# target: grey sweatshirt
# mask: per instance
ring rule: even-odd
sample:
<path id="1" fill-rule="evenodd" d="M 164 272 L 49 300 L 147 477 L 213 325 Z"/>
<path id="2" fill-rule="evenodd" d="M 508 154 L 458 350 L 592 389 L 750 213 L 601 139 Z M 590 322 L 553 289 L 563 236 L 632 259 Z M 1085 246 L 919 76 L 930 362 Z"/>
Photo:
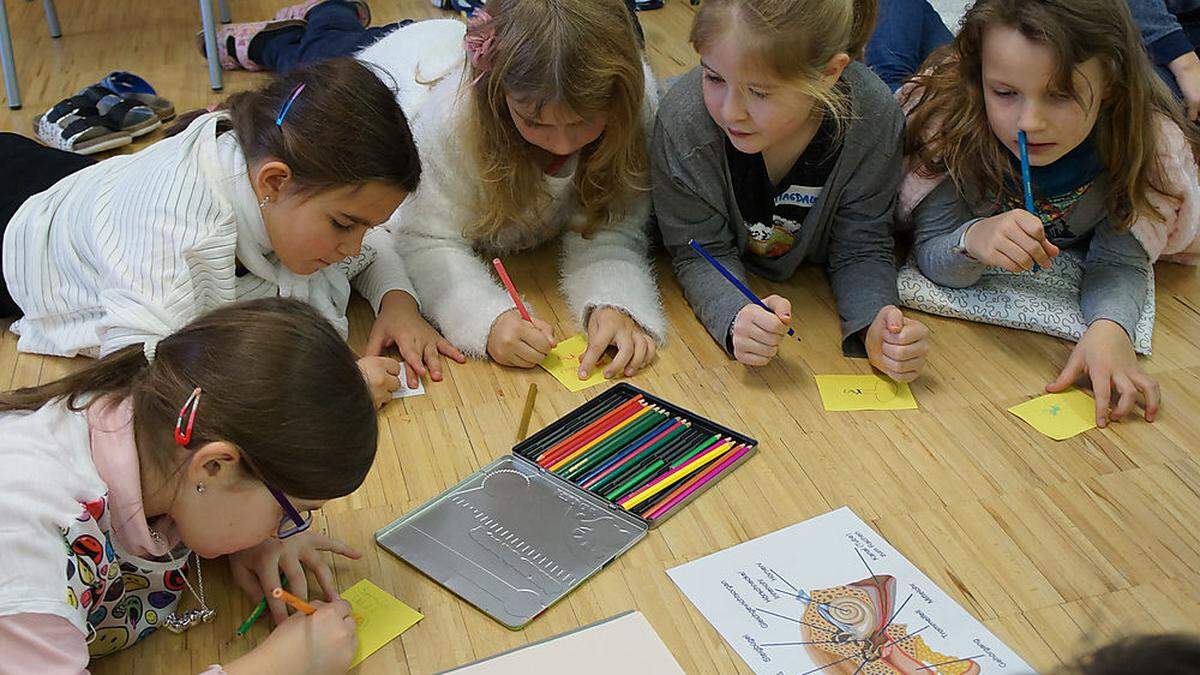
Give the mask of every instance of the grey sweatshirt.
<path id="1" fill-rule="evenodd" d="M 1099 319 L 1109 319 L 1121 325 L 1132 340 L 1145 298 L 1151 272 L 1151 264 L 1145 250 L 1132 234 L 1118 232 L 1109 220 L 1104 198 L 1107 188 L 1106 174 L 1101 174 L 1063 217 L 1069 234 L 1050 240 L 1063 250 L 1073 249 L 1084 256 L 1084 273 L 1080 294 L 1081 308 L 1086 326 Z M 951 180 L 945 180 L 918 205 L 912 214 L 915 227 L 914 251 L 918 266 L 923 274 L 939 285 L 958 288 L 974 285 L 987 267 L 956 249 L 967 229 L 981 218 L 997 213 L 994 201 L 977 196 L 961 197 Z"/>
<path id="2" fill-rule="evenodd" d="M 860 332 L 871 324 L 881 307 L 898 303 L 892 230 L 894 206 L 902 167 L 902 135 L 905 118 L 884 82 L 857 61 L 846 68 L 841 79 L 853 100 L 853 113 L 845 128 L 841 153 L 823 188 L 817 205 L 808 212 L 789 252 L 775 259 L 745 254 L 749 235 L 736 201 L 725 151 L 725 132 L 710 118 L 703 101 L 699 67 L 680 77 L 662 100 L 652 140 L 651 156 L 654 209 L 664 244 L 672 257 L 675 273 L 690 304 L 712 337 L 727 350 L 727 334 L 738 312 L 749 302 L 724 277 L 688 245 L 693 237 L 743 282 L 748 270 L 774 281 L 788 280 L 803 262 L 823 264 L 828 272 L 841 321 L 844 354 L 866 356 Z"/>
<path id="3" fill-rule="evenodd" d="M 1160 65 L 1165 65 L 1187 52 L 1195 49 L 1177 17 L 1181 15 L 1197 15 L 1200 11 L 1200 0 L 1126 0 L 1153 62 Z"/>

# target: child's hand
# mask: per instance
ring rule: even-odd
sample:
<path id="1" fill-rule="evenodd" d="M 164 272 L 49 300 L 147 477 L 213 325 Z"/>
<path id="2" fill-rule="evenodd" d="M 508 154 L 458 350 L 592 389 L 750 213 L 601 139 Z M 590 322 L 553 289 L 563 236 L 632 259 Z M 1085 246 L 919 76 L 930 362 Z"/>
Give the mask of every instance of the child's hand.
<path id="1" fill-rule="evenodd" d="M 381 407 L 391 399 L 391 393 L 399 389 L 400 362 L 392 358 L 379 356 L 366 356 L 358 360 L 358 366 L 370 391 L 376 407 Z"/>
<path id="2" fill-rule="evenodd" d="M 311 529 L 283 540 L 271 538 L 252 548 L 233 553 L 229 557 L 232 576 L 237 584 L 256 602 L 265 596 L 273 618 L 278 625 L 287 618 L 286 604 L 269 593 L 275 588 L 281 587 L 280 571 L 288 577 L 287 589 L 302 600 L 308 597 L 308 586 L 305 569 L 313 573 L 329 601 L 339 598 L 331 569 L 321 555 L 321 551 L 329 551 L 351 559 L 358 559 L 363 554 L 338 540 Z"/>
<path id="3" fill-rule="evenodd" d="M 502 313 L 494 322 L 488 337 L 487 352 L 498 364 L 526 368 L 536 367 L 557 344 L 551 325 L 535 317 L 532 318 L 532 324 L 522 318 L 515 308 Z"/>
<path id="4" fill-rule="evenodd" d="M 964 243 L 968 254 L 983 264 L 1016 273 L 1033 269 L 1035 263 L 1044 268 L 1050 268 L 1053 258 L 1059 254 L 1059 248 L 1047 240 L 1041 218 L 1022 209 L 1017 209 L 979 220 L 967 230 Z"/>
<path id="5" fill-rule="evenodd" d="M 380 307 L 380 312 L 373 325 L 367 342 L 366 355 L 379 356 L 387 346 L 396 345 L 404 362 L 408 365 L 406 375 L 408 388 L 416 388 L 420 382 L 420 377 L 428 375 L 435 382 L 442 381 L 443 377 L 440 355 L 445 355 L 460 363 L 466 363 L 464 354 L 431 326 L 420 313 L 415 299 L 404 291 L 391 291 L 385 295 Z"/>
<path id="6" fill-rule="evenodd" d="M 910 382 L 916 379 L 924 367 L 929 349 L 928 328 L 921 322 L 908 318 L 893 304 L 881 309 L 868 330 L 864 340 L 870 363 L 896 382 Z"/>
<path id="7" fill-rule="evenodd" d="M 770 312 L 752 303 L 745 305 L 736 315 L 731 332 L 735 360 L 750 366 L 764 366 L 777 354 L 779 344 L 791 322 L 791 308 L 790 301 L 777 295 L 772 295 L 763 299 L 763 303 L 770 308 Z"/>
<path id="8" fill-rule="evenodd" d="M 1200 121 L 1200 60 L 1195 51 L 1189 50 L 1184 54 L 1170 62 L 1167 66 L 1174 76 L 1177 84 L 1183 96 L 1188 119 L 1195 121 Z"/>
<path id="9" fill-rule="evenodd" d="M 1132 344 L 1125 330 L 1118 323 L 1102 318 L 1092 323 L 1073 350 L 1065 367 L 1056 380 L 1046 386 L 1046 392 L 1056 393 L 1066 390 L 1084 373 L 1090 378 L 1096 406 L 1096 424 L 1103 429 L 1113 419 L 1120 419 L 1134 410 L 1139 392 L 1145 403 L 1145 420 L 1153 422 L 1160 405 L 1161 396 L 1158 382 L 1140 370 Z M 1109 412 L 1113 390 L 1120 395 L 1117 405 Z"/>
<path id="10" fill-rule="evenodd" d="M 302 675 L 329 675 L 346 673 L 357 649 L 356 625 L 350 604 L 342 599 L 329 603 L 313 602 L 316 612 L 311 615 L 296 613 L 285 621 L 257 648 L 224 667 L 224 671 L 230 675 L 272 672 Z"/>
<path id="11" fill-rule="evenodd" d="M 580 359 L 579 379 L 584 380 L 590 376 L 598 361 L 610 345 L 616 345 L 618 352 L 604 371 L 604 377 L 610 379 L 624 372 L 624 376 L 632 376 L 653 361 L 656 351 L 655 340 L 626 313 L 614 307 L 599 307 L 592 310 L 588 323 L 588 347 Z"/>

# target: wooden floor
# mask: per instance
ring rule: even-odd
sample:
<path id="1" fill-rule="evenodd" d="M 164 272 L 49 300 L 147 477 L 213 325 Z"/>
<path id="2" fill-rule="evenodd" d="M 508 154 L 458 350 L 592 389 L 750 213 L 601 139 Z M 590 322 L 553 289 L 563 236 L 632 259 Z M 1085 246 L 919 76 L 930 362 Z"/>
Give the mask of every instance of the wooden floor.
<path id="1" fill-rule="evenodd" d="M 760 454 L 522 632 L 511 633 L 373 545 L 371 533 L 510 449 L 528 382 L 539 383 L 534 429 L 554 419 L 598 391 L 570 394 L 543 372 L 510 370 L 483 362 L 452 368 L 446 383 L 429 386 L 427 396 L 390 404 L 382 413 L 380 458 L 364 486 L 351 497 L 328 504 L 319 518 L 326 530 L 366 551 L 361 562 L 335 562 L 341 587 L 367 577 L 427 615 L 421 623 L 365 663 L 363 673 L 432 673 L 635 608 L 642 610 L 688 673 L 749 672 L 675 587 L 663 570 L 847 504 L 946 591 L 1040 671 L 1047 671 L 1088 647 L 1131 632 L 1194 629 L 1200 622 L 1200 501 L 1200 426 L 1200 278 L 1194 268 L 1159 265 L 1155 354 L 1145 365 L 1162 383 L 1167 407 L 1155 425 L 1135 420 L 1059 443 L 1041 437 L 1004 410 L 1038 392 L 1066 359 L 1071 345 L 1048 337 L 929 317 L 934 348 L 926 375 L 914 386 L 920 411 L 824 414 L 812 374 L 868 372 L 865 362 L 840 357 L 837 316 L 823 275 L 811 269 L 785 285 L 757 284 L 756 290 L 791 297 L 804 343 L 787 343 L 776 364 L 754 371 L 730 362 L 699 326 L 664 263 L 660 275 L 672 339 L 652 368 L 632 380 L 637 385 L 761 440 Z M 112 69 L 142 73 L 183 111 L 217 101 L 192 41 L 199 22 L 194 2 L 57 0 L 65 37 L 48 39 L 38 3 L 8 0 L 26 105 L 18 114 L 0 110 L 0 129 L 27 130 L 31 116 Z M 224 562 L 211 561 L 204 575 L 218 618 L 183 637 L 158 634 L 139 647 L 92 664 L 96 673 L 189 672 L 239 656 L 268 635 L 264 624 L 242 640 L 232 635 L 253 604 L 231 583 Z M 643 15 L 652 63 L 660 76 L 676 75 L 697 60 L 685 43 L 692 10 L 683 0 L 670 0 L 666 9 Z M 578 330 L 557 291 L 556 271 L 527 255 L 509 263 L 514 279 L 542 317 L 556 321 L 562 336 Z M 0 347 L 0 387 L 27 385 L 54 379 L 79 363 L 16 354 L 14 337 L 5 331 Z M 376 21 L 434 15 L 425 0 L 375 3 Z M 279 6 L 264 0 L 231 0 L 235 20 L 265 19 Z M 352 311 L 352 343 L 361 348 L 369 325 L 369 309 L 359 301 Z M 228 74 L 228 92 L 254 85 L 262 75 Z"/>

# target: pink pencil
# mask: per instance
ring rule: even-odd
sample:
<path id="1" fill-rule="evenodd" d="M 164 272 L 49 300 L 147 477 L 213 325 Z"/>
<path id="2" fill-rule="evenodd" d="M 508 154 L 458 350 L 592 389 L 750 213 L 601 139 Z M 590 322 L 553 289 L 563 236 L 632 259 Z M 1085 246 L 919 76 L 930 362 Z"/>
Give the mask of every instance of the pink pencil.
<path id="1" fill-rule="evenodd" d="M 493 264 L 515 305 L 523 319 L 532 323 L 531 316 L 522 302 L 503 264 L 499 258 L 494 258 Z"/>
<path id="2" fill-rule="evenodd" d="M 743 445 L 731 455 L 722 461 L 715 468 L 711 469 L 705 477 L 684 491 L 646 516 L 648 520 L 656 519 L 674 506 L 705 485 L 713 481 L 720 474 L 749 451 L 751 446 Z"/>
<path id="3" fill-rule="evenodd" d="M 599 474 L 588 480 L 582 485 L 585 489 L 590 487 L 597 482 L 601 480 L 610 473 L 635 457 L 644 449 L 655 443 L 665 436 L 671 433 L 683 423 L 677 419 L 673 425 L 643 444 L 631 452 L 628 452 L 625 457 Z"/>

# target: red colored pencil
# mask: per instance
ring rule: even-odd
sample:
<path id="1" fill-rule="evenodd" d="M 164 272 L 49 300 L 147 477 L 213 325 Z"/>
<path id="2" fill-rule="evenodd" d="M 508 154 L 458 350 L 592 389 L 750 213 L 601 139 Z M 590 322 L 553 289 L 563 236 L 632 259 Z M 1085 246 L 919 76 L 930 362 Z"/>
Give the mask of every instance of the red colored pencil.
<path id="1" fill-rule="evenodd" d="M 637 394 L 632 398 L 619 405 L 575 432 L 539 454 L 537 458 L 538 463 L 556 453 L 566 446 L 575 443 L 585 435 L 596 429 L 612 418 L 631 406 L 642 401 L 642 394 Z"/>
<path id="2" fill-rule="evenodd" d="M 521 300 L 503 264 L 499 258 L 494 258 L 493 264 L 502 282 L 506 288 L 523 319 L 532 323 L 531 316 Z"/>

